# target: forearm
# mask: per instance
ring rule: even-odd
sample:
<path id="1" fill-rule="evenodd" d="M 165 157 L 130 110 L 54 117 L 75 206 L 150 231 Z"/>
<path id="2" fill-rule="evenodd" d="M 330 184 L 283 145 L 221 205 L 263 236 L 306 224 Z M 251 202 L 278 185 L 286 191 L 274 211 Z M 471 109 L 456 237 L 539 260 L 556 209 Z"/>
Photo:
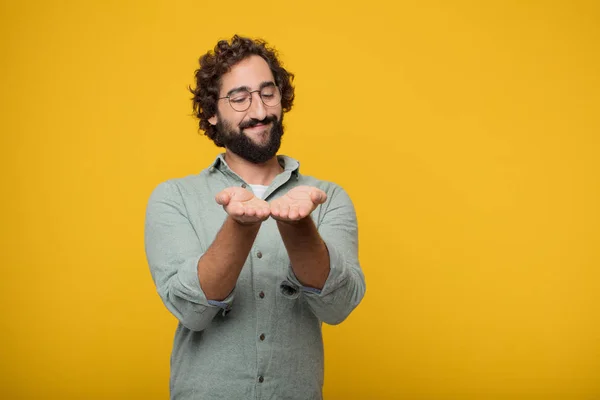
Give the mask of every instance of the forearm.
<path id="1" fill-rule="evenodd" d="M 329 275 L 330 261 L 327 247 L 318 232 L 312 218 L 306 217 L 299 221 L 293 223 L 278 221 L 277 225 L 288 254 L 294 274 L 301 284 L 305 286 L 317 289 L 322 289 Z"/>
<path id="2" fill-rule="evenodd" d="M 241 271 L 260 228 L 260 223 L 246 225 L 238 223 L 228 216 L 212 244 L 198 261 L 198 276 L 201 287 L 205 294 L 207 299 L 220 301 L 226 298 L 234 288 Z"/>

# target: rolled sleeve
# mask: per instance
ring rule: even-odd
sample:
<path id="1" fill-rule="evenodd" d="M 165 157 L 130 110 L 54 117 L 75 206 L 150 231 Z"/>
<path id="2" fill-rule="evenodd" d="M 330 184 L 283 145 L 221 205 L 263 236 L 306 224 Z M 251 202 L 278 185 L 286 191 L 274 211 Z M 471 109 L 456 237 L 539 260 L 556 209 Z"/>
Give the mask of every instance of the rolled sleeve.
<path id="1" fill-rule="evenodd" d="M 171 182 L 165 182 L 157 187 L 150 197 L 146 213 L 145 234 L 145 244 L 146 254 L 152 276 L 160 296 L 167 309 L 178 319 L 181 324 L 191 330 L 198 331 L 204 330 L 221 309 L 231 309 L 234 297 L 233 291 L 228 297 L 217 304 L 207 299 L 200 285 L 197 270 L 198 261 L 202 256 L 204 250 L 189 220 L 181 195 L 176 187 Z"/>
<path id="2" fill-rule="evenodd" d="M 329 274 L 322 289 L 313 288 L 302 286 L 290 266 L 288 279 L 300 287 L 313 311 L 322 322 L 334 325 L 344 321 L 362 299 L 366 290 L 365 279 L 358 260 L 358 234 L 355 210 L 349 197 L 343 189 L 337 187 L 329 196 L 328 206 L 318 226 L 319 233 L 329 252 L 330 267 Z"/>

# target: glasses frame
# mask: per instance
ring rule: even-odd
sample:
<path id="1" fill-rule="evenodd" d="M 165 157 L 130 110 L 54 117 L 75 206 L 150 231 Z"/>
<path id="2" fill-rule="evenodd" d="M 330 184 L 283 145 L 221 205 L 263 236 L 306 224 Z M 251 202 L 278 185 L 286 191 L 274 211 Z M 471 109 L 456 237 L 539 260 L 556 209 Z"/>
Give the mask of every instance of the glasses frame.
<path id="1" fill-rule="evenodd" d="M 239 112 L 244 112 L 248 110 L 252 105 L 253 97 L 253 93 L 257 92 L 261 101 L 265 107 L 275 107 L 281 104 L 282 96 L 281 90 L 279 86 L 275 85 L 269 85 L 261 89 L 250 91 L 246 89 L 242 89 L 238 90 L 235 94 L 244 91 L 250 94 L 250 102 L 248 103 L 248 107 L 242 110 L 238 110 L 232 105 L 230 97 L 234 94 L 218 98 L 218 100 L 227 99 L 230 106 L 234 111 Z M 275 87 L 279 93 L 279 103 L 272 105 L 267 105 L 264 100 L 262 96 L 261 91 L 268 87 Z"/>

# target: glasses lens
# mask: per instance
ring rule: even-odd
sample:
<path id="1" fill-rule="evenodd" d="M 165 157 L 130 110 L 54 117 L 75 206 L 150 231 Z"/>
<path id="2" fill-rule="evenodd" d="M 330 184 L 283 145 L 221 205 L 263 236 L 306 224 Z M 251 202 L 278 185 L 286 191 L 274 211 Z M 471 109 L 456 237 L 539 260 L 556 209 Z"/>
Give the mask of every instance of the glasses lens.
<path id="1" fill-rule="evenodd" d="M 260 91 L 260 95 L 263 102 L 266 106 L 275 106 L 279 104 L 281 100 L 281 94 L 279 88 L 276 86 L 267 86 Z"/>
<path id="2" fill-rule="evenodd" d="M 237 111 L 243 111 L 247 110 L 250 106 L 251 100 L 251 95 L 248 91 L 242 90 L 234 94 L 230 95 L 229 102 L 232 108 Z"/>

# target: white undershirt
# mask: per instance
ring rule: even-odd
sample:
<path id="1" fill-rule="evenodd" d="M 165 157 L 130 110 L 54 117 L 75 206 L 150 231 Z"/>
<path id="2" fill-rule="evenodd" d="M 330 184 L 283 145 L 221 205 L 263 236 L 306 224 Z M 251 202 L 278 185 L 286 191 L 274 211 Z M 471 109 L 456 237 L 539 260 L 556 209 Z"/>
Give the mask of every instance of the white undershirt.
<path id="1" fill-rule="evenodd" d="M 254 194 L 257 198 L 262 199 L 268 187 L 269 186 L 262 185 L 258 185 L 250 184 L 250 188 L 251 187 Z"/>

